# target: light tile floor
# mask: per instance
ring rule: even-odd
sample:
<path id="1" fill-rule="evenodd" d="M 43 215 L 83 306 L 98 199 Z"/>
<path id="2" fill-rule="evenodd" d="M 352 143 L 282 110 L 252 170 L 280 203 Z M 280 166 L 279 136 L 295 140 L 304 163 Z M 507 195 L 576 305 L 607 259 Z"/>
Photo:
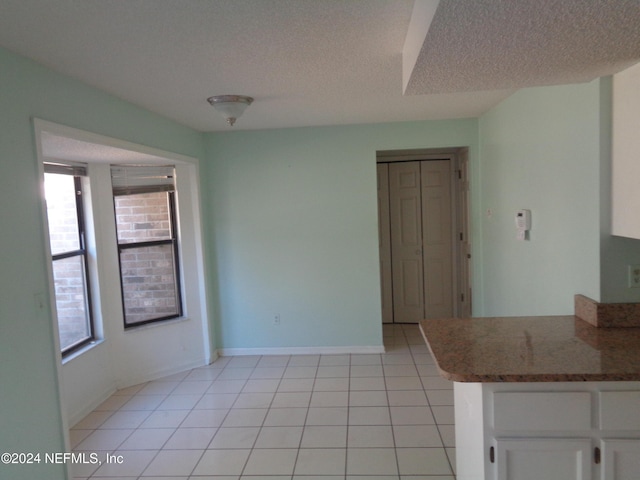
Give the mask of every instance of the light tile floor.
<path id="1" fill-rule="evenodd" d="M 452 383 L 439 377 L 433 361 L 416 325 L 384 325 L 385 354 L 355 355 L 320 355 L 223 357 L 210 365 L 118 391 L 69 431 L 74 452 L 96 453 L 102 465 L 73 464 L 74 479 L 170 480 L 454 480 L 454 427 Z M 122 462 L 104 463 L 107 454 Z"/>

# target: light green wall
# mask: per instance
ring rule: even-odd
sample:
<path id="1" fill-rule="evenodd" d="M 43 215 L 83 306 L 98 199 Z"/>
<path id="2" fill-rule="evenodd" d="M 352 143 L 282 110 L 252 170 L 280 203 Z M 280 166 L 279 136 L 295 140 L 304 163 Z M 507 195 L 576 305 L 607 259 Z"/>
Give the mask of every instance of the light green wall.
<path id="1" fill-rule="evenodd" d="M 0 262 L 0 403 L 0 452 L 64 452 L 64 435 L 58 390 L 57 356 L 54 349 L 45 258 L 45 245 L 35 144 L 32 118 L 36 117 L 85 130 L 200 158 L 204 155 L 201 134 L 58 74 L 0 48 L 0 196 L 2 233 L 0 243 L 3 252 Z M 41 465 L 26 467 L 0 466 L 0 477 L 15 480 L 56 480 L 65 478 L 63 465 Z"/>
<path id="2" fill-rule="evenodd" d="M 252 348 L 322 346 L 380 346 L 382 342 L 380 301 L 376 171 L 376 151 L 383 150 L 469 146 L 472 164 L 477 151 L 477 120 L 438 121 L 221 133 L 206 135 L 209 163 L 207 182 L 211 197 L 209 235 L 215 250 L 211 254 L 216 292 L 211 300 L 216 309 L 218 348 Z M 282 323 L 274 327 L 272 317 L 278 312 Z"/>
<path id="3" fill-rule="evenodd" d="M 480 140 L 482 259 L 482 280 L 485 315 L 573 314 L 573 295 L 579 292 L 599 301 L 600 293 L 600 128 L 600 81 L 585 84 L 522 89 L 480 118 Z M 515 237 L 514 215 L 518 209 L 530 209 L 532 213 L 532 227 L 530 241 L 518 241 Z"/>
<path id="4" fill-rule="evenodd" d="M 640 301 L 640 292 L 626 288 L 626 264 L 640 262 L 640 241 L 610 236 L 610 79 L 606 78 L 589 83 L 524 89 L 511 96 L 479 119 L 476 139 L 476 120 L 424 122 L 212 134 L 207 136 L 209 171 L 206 182 L 211 193 L 210 233 L 215 252 L 211 256 L 217 284 L 212 293 L 217 309 L 219 348 L 306 345 L 358 345 L 377 340 L 379 311 L 377 260 L 374 159 L 376 150 L 423 148 L 471 145 L 471 213 L 473 253 L 473 302 L 475 315 L 536 315 L 573 313 L 573 297 L 577 292 L 601 301 Z M 532 210 L 533 225 L 528 242 L 515 240 L 514 214 L 521 207 Z M 271 323 L 273 313 L 281 313 L 282 325 L 276 328 Z"/>

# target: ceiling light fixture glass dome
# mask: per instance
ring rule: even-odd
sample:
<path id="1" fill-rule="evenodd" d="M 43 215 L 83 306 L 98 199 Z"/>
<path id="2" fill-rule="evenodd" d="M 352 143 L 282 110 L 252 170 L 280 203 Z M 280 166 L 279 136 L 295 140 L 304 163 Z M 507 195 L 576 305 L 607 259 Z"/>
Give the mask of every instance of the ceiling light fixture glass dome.
<path id="1" fill-rule="evenodd" d="M 209 97 L 207 100 L 213 107 L 223 115 L 229 125 L 233 126 L 238 118 L 242 115 L 246 108 L 255 100 L 251 97 L 240 95 L 220 95 Z"/>

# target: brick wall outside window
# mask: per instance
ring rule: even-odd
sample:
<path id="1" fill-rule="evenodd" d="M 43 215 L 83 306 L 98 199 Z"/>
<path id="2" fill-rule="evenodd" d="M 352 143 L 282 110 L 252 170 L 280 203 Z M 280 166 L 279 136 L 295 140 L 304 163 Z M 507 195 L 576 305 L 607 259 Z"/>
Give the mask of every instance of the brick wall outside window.
<path id="1" fill-rule="evenodd" d="M 126 323 L 129 325 L 153 319 L 178 315 L 179 310 L 176 280 L 176 271 L 173 244 L 158 245 L 121 249 L 120 260 Z M 115 207 L 118 239 L 119 245 L 171 239 L 171 221 L 167 192 L 156 192 L 147 194 L 115 196 Z"/>
<path id="2" fill-rule="evenodd" d="M 76 256 L 68 258 L 55 260 L 52 262 L 60 344 L 62 350 L 76 343 L 85 339 L 91 335 L 86 301 L 84 256 Z M 45 188 L 47 204 L 47 214 L 51 251 L 52 255 L 78 250 L 80 246 L 76 202 L 76 193 L 73 175 L 53 174 L 45 174 Z"/>
<path id="3" fill-rule="evenodd" d="M 59 260 L 53 262 L 53 272 L 56 297 L 56 307 L 60 341 L 62 350 L 90 335 L 85 300 L 85 290 L 83 256 L 77 256 Z"/>
<path id="4" fill-rule="evenodd" d="M 170 239 L 171 237 L 168 197 L 167 192 L 155 192 L 153 193 L 115 196 L 115 208 L 118 239 L 119 243 L 139 242 Z"/>

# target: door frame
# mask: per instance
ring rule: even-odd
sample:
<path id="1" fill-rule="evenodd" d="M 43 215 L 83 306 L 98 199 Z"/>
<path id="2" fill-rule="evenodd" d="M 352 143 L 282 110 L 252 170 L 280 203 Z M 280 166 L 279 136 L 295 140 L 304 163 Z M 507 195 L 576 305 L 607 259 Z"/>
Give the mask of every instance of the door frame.
<path id="1" fill-rule="evenodd" d="M 468 147 L 413 149 L 376 151 L 376 164 L 383 163 L 438 160 L 449 160 L 451 167 L 452 220 L 451 239 L 453 245 L 452 254 L 452 285 L 454 302 L 453 309 L 455 317 L 470 317 L 472 310 L 471 267 L 472 267 L 471 252 L 469 190 Z"/>

